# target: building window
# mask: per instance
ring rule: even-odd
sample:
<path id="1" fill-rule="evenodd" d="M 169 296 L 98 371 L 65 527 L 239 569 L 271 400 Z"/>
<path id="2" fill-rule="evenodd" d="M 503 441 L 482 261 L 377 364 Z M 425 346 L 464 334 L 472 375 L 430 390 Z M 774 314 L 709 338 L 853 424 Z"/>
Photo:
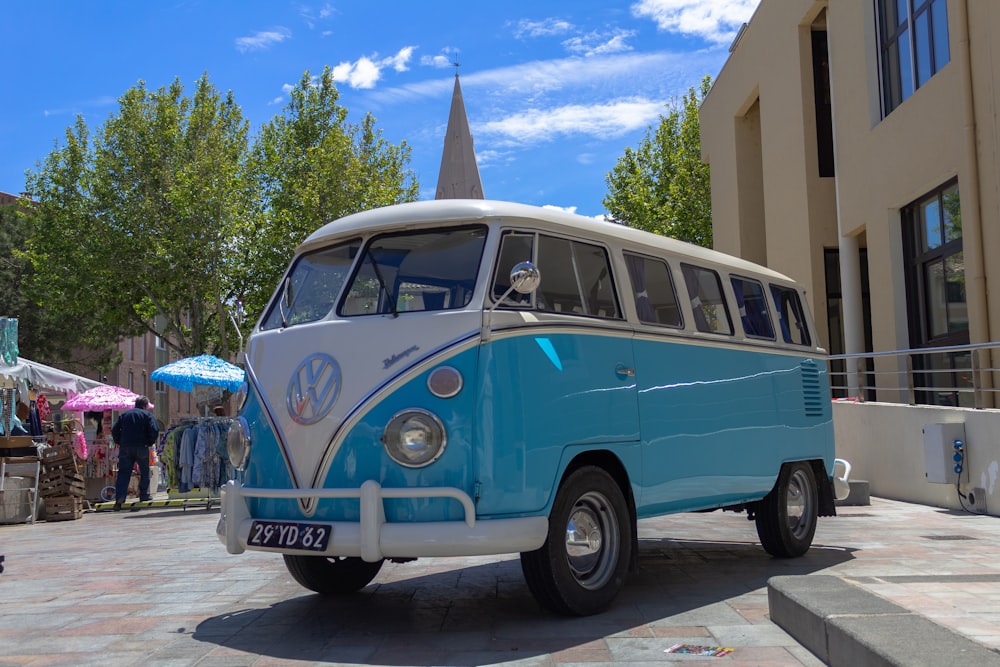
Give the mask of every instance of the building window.
<path id="1" fill-rule="evenodd" d="M 950 61 L 950 52 L 948 40 L 947 0 L 876 0 L 878 11 L 883 103 L 883 114 L 887 115 L 909 97 Z"/>
<path id="2" fill-rule="evenodd" d="M 825 248 L 824 253 L 828 333 L 830 354 L 837 355 L 846 353 L 843 301 L 839 249 Z M 871 313 L 871 301 L 869 280 L 867 248 L 859 248 L 859 263 L 860 269 L 863 328 L 866 352 L 873 352 Z M 835 398 L 847 397 L 847 379 L 848 365 L 842 358 L 830 361 L 832 391 Z M 864 360 L 868 373 L 863 383 L 869 389 L 865 400 L 876 401 L 874 366 L 874 358 L 868 357 Z M 851 371 L 857 370 L 856 365 L 852 364 Z"/>
<path id="3" fill-rule="evenodd" d="M 835 172 L 832 109 L 832 103 L 830 91 L 828 40 L 826 31 L 816 30 L 811 32 L 812 44 L 813 74 L 818 168 L 820 177 L 835 177 Z"/>
<path id="4" fill-rule="evenodd" d="M 903 209 L 902 214 L 906 233 L 907 289 L 911 347 L 936 347 L 968 344 L 970 339 L 966 297 L 960 198 L 957 183 L 951 182 Z M 967 374 L 954 372 L 970 366 L 969 352 L 915 355 L 913 368 L 927 372 L 916 378 L 916 384 L 928 390 L 919 393 L 918 402 L 942 405 L 960 405 L 969 396 L 953 389 L 972 387 Z"/>

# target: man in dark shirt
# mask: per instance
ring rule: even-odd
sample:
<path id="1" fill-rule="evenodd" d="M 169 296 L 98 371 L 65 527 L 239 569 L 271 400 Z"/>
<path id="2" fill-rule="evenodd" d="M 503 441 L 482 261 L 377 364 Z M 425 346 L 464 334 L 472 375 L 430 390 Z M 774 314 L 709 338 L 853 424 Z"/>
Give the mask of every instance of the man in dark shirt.
<path id="1" fill-rule="evenodd" d="M 128 487 L 134 466 L 138 465 L 140 476 L 139 483 L 140 501 L 148 501 L 152 499 L 150 489 L 149 447 L 155 443 L 159 434 L 159 428 L 155 418 L 148 410 L 148 397 L 142 396 L 135 400 L 135 407 L 121 414 L 111 429 L 112 438 L 119 448 L 118 467 L 116 482 L 116 496 L 114 510 L 120 510 L 127 495 Z"/>

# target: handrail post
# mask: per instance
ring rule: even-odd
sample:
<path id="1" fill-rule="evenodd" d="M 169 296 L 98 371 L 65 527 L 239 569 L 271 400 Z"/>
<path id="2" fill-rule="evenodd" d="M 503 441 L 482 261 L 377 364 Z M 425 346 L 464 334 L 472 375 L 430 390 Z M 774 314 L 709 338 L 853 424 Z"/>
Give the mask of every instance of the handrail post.
<path id="1" fill-rule="evenodd" d="M 912 355 L 907 354 L 905 357 L 906 363 L 906 379 L 907 399 L 909 405 L 916 405 L 916 400 L 913 373 L 913 360 Z"/>
<path id="2" fill-rule="evenodd" d="M 852 370 L 850 364 L 845 365 L 849 370 L 849 386 L 848 396 L 857 396 L 859 401 L 863 401 L 865 394 L 865 383 L 863 371 L 865 364 L 864 357 L 860 357 L 855 360 L 854 368 Z"/>
<path id="3" fill-rule="evenodd" d="M 984 397 L 980 385 L 981 383 L 979 375 L 981 366 L 980 349 L 973 349 L 971 356 L 971 378 L 973 387 L 974 407 L 981 410 L 984 406 Z"/>

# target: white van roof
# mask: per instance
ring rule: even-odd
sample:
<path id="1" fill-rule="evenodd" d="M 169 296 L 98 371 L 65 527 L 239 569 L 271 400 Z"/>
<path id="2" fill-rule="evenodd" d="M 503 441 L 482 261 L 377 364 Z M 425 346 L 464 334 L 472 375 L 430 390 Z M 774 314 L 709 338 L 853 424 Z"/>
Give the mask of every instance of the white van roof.
<path id="1" fill-rule="evenodd" d="M 616 240 L 631 244 L 636 251 L 641 251 L 641 246 L 649 246 L 696 261 L 727 266 L 730 270 L 751 272 L 770 279 L 795 283 L 791 278 L 761 265 L 730 255 L 682 241 L 613 223 L 570 213 L 563 210 L 495 200 L 465 199 L 443 199 L 413 202 L 377 208 L 343 217 L 326 224 L 310 234 L 296 250 L 297 255 L 327 244 L 331 238 L 398 230 L 416 229 L 441 223 L 484 222 L 499 220 L 516 225 L 524 225 L 534 230 L 561 233 L 608 242 Z"/>

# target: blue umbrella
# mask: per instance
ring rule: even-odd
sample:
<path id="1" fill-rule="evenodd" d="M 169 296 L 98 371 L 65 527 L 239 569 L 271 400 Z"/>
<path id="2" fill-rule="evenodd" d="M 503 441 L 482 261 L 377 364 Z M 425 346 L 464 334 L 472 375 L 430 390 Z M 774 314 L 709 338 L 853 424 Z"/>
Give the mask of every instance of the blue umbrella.
<path id="1" fill-rule="evenodd" d="M 161 367 L 152 372 L 150 378 L 155 382 L 163 382 L 170 386 L 183 391 L 194 391 L 195 385 L 218 386 L 227 389 L 231 392 L 236 392 L 244 382 L 246 372 L 241 368 L 212 355 L 203 354 L 195 357 L 184 358 Z"/>

